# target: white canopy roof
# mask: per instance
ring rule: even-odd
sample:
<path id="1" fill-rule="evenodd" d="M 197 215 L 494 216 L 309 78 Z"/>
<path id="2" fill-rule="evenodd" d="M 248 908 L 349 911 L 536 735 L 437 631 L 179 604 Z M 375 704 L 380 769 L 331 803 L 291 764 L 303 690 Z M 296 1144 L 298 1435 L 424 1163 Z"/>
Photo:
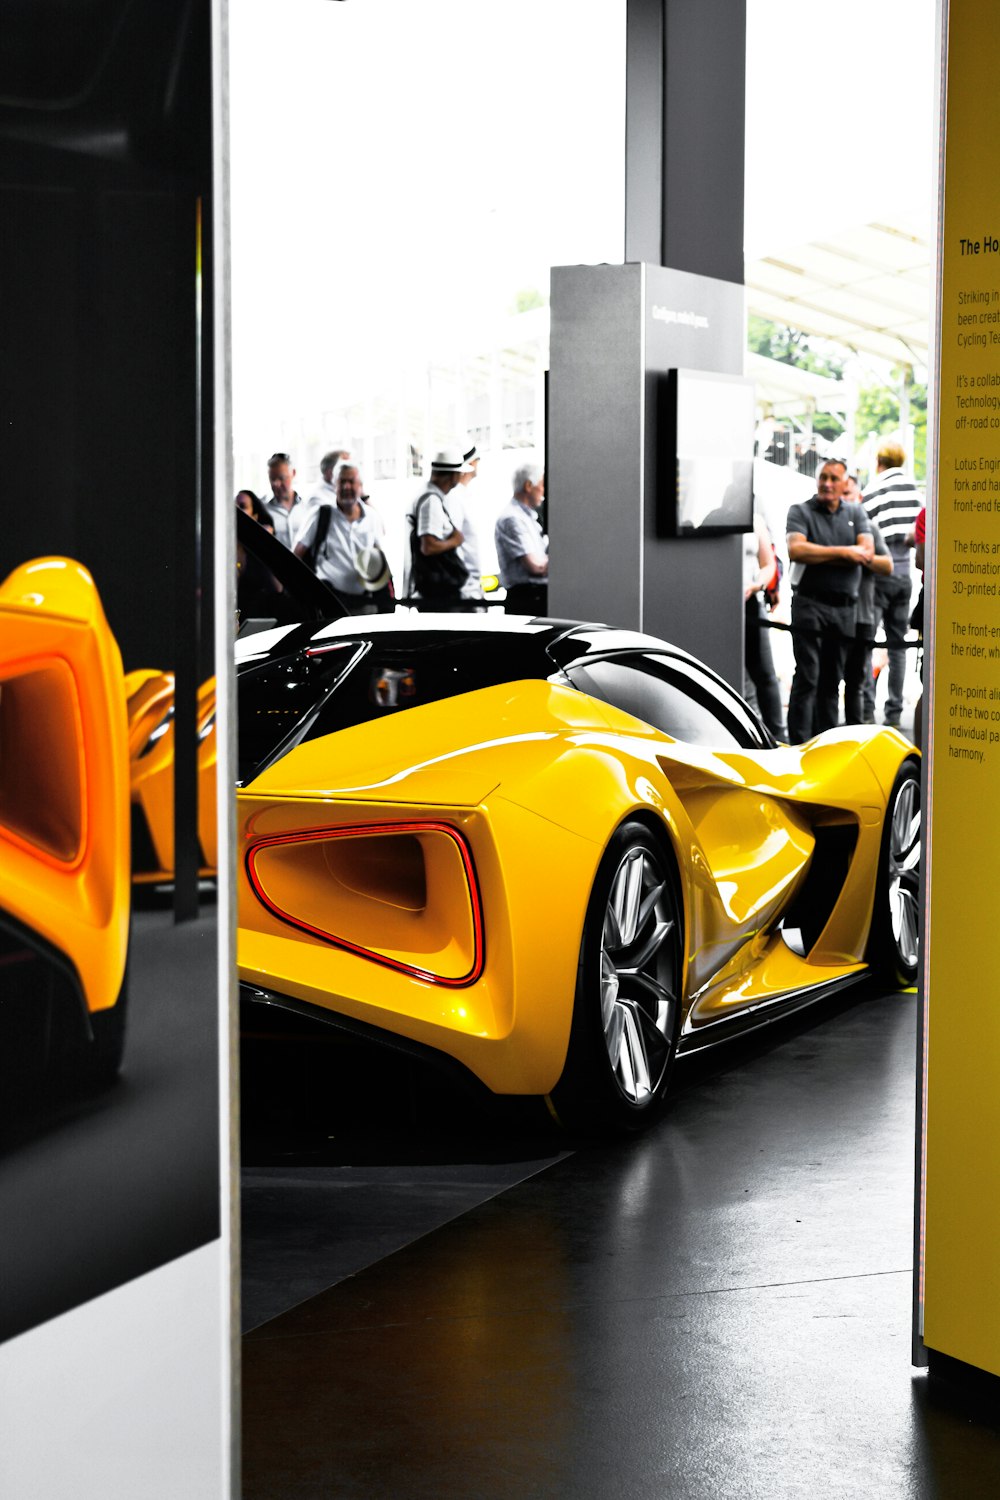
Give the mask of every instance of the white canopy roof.
<path id="1" fill-rule="evenodd" d="M 818 411 L 847 413 L 857 408 L 857 391 L 853 382 L 820 376 L 783 362 L 771 359 L 752 351 L 746 351 L 744 365 L 745 375 L 755 381 L 757 403 L 765 417 L 777 418 Z"/>
<path id="2" fill-rule="evenodd" d="M 918 233 L 878 222 L 865 224 L 780 254 L 770 254 L 746 265 L 747 311 L 898 364 L 927 366 L 933 248 Z"/>

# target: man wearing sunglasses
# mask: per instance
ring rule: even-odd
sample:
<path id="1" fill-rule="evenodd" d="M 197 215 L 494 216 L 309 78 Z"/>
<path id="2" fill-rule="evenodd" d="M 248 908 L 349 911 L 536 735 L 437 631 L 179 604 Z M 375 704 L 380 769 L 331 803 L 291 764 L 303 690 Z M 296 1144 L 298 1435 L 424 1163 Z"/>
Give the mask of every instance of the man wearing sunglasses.
<path id="1" fill-rule="evenodd" d="M 315 507 L 305 501 L 294 488 L 295 472 L 289 453 L 276 452 L 268 459 L 268 478 L 273 497 L 265 502 L 265 507 L 273 523 L 275 537 L 287 547 L 294 548 L 299 534 L 314 512 Z"/>

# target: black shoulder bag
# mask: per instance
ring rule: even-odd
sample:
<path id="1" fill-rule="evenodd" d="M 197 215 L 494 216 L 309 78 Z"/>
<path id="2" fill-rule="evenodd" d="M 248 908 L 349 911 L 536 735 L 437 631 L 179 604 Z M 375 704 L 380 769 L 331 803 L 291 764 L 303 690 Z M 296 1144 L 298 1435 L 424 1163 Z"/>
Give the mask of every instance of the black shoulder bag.
<path id="1" fill-rule="evenodd" d="M 417 501 L 410 536 L 412 584 L 422 598 L 446 597 L 457 598 L 469 575 L 469 569 L 459 556 L 457 547 L 428 556 L 421 551 L 418 528 L 420 507 L 431 494 L 428 492 Z M 442 508 L 447 519 L 454 529 L 454 523 L 442 501 Z"/>
<path id="2" fill-rule="evenodd" d="M 328 533 L 332 512 L 332 505 L 326 504 L 319 507 L 316 532 L 311 545 L 304 555 L 303 560 L 315 572 L 318 558 Z"/>

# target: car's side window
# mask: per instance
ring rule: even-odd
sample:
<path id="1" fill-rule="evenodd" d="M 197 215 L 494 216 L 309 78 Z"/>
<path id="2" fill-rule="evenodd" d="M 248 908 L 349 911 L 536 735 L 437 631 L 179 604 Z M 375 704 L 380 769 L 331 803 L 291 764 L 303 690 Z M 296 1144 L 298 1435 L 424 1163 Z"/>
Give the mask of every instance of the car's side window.
<path id="1" fill-rule="evenodd" d="M 734 732 L 740 745 L 745 748 L 772 748 L 772 743 L 758 720 L 739 696 L 728 688 L 719 686 L 697 663 L 675 659 L 651 658 L 662 662 L 677 684 L 688 683 L 693 694 L 712 709 L 723 723 Z"/>
<path id="2" fill-rule="evenodd" d="M 750 716 L 735 697 L 723 696 L 714 681 L 691 664 L 645 652 L 612 657 L 582 660 L 567 666 L 567 676 L 578 689 L 609 703 L 675 739 L 713 749 L 761 748 L 766 742 Z"/>

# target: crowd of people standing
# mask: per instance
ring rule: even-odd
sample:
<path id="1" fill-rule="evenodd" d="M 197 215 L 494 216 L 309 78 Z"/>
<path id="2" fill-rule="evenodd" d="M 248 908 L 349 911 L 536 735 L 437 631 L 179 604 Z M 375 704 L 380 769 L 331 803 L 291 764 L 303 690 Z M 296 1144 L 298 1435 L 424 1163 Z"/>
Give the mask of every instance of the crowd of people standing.
<path id="1" fill-rule="evenodd" d="M 844 460 L 827 457 L 818 468 L 815 495 L 790 507 L 786 524 L 794 665 L 786 723 L 768 635 L 765 602 L 773 604 L 781 571 L 763 518 L 746 539 L 744 580 L 746 688 L 774 738 L 798 744 L 841 722 L 841 692 L 846 723 L 874 724 L 876 698 L 871 656 L 879 627 L 884 629 L 888 655 L 888 689 L 883 722 L 900 726 L 913 586 L 911 551 L 923 542 L 923 499 L 905 470 L 903 449 L 889 441 L 878 450 L 876 478 L 863 493 Z M 241 489 L 236 504 L 302 560 L 333 591 L 350 614 L 392 611 L 399 602 L 433 613 L 480 612 L 487 607 L 477 529 L 478 500 L 473 489 L 482 456 L 469 440 L 440 447 L 430 460 L 427 478 L 406 509 L 403 577 L 394 580 L 386 555 L 384 521 L 366 493 L 360 466 L 345 447 L 332 449 L 322 457 L 320 485 L 306 498 L 298 491 L 292 455 L 276 451 L 268 461 L 268 498 Z M 544 529 L 545 475 L 540 463 L 521 463 L 512 474 L 510 498 L 496 519 L 493 536 L 507 612 L 537 616 L 547 613 L 548 539 Z M 282 584 L 242 547 L 238 550 L 240 614 L 268 616 Z"/>
<path id="2" fill-rule="evenodd" d="M 426 483 L 408 506 L 405 519 L 407 542 L 402 579 L 394 580 L 386 555 L 384 522 L 365 490 L 361 469 L 346 448 L 331 449 L 320 462 L 321 485 L 305 499 L 296 488 L 296 471 L 290 454 L 276 451 L 268 461 L 269 498 L 244 489 L 236 496 L 236 504 L 298 557 L 334 591 L 347 612 L 361 615 L 394 610 L 398 602 L 435 612 L 477 612 L 486 608 L 477 525 L 477 500 L 470 492 L 482 457 L 475 444 L 467 441 L 438 449 L 431 458 Z M 548 544 L 540 513 L 544 504 L 544 473 L 541 464 L 524 462 L 513 471 L 511 498 L 496 522 L 494 537 L 506 611 L 514 613 L 544 614 L 547 600 Z M 282 586 L 242 545 L 238 549 L 238 605 L 241 617 L 267 614 Z"/>
<path id="3" fill-rule="evenodd" d="M 899 443 L 886 442 L 878 450 L 876 479 L 863 494 L 844 460 L 829 457 L 819 469 L 815 496 L 790 508 L 786 526 L 792 590 L 791 622 L 795 668 L 788 704 L 788 740 L 796 744 L 840 723 L 840 691 L 844 683 L 845 722 L 875 723 L 875 681 L 872 670 L 872 649 L 879 626 L 884 628 L 888 652 L 888 691 L 883 722 L 898 727 L 901 721 L 913 582 L 909 560 L 924 512 L 922 496 L 904 470 L 905 455 Z"/>
<path id="4" fill-rule="evenodd" d="M 843 691 L 843 723 L 874 724 L 876 720 L 876 679 L 872 656 L 880 626 L 884 632 L 888 663 L 884 724 L 900 727 L 910 628 L 921 627 L 921 599 L 913 600 L 912 552 L 922 579 L 925 514 L 923 498 L 904 468 L 905 454 L 899 443 L 887 441 L 878 450 L 876 476 L 864 492 L 844 460 L 830 457 L 817 466 L 815 495 L 790 507 L 786 523 L 791 609 L 791 628 L 794 665 L 786 726 L 770 640 L 768 613 L 777 603 L 782 570 L 764 516 L 756 514 L 744 548 L 745 648 L 744 692 L 776 740 L 796 744 L 840 723 Z M 919 705 L 914 732 L 919 735 Z"/>

